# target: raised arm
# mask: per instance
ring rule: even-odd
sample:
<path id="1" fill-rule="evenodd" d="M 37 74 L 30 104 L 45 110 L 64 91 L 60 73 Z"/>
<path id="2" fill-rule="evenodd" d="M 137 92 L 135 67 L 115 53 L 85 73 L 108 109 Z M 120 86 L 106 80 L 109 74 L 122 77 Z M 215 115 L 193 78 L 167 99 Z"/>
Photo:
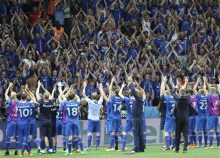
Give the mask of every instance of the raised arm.
<path id="1" fill-rule="evenodd" d="M 112 89 L 114 81 L 115 81 L 115 77 L 113 77 L 110 84 L 109 89 L 109 97 L 111 97 L 112 93 Z"/>
<path id="2" fill-rule="evenodd" d="M 39 91 L 40 91 L 41 83 L 42 82 L 38 81 L 38 84 L 36 92 L 36 99 L 39 100 L 41 99 Z"/>
<path id="3" fill-rule="evenodd" d="M 185 84 L 180 88 L 182 89 L 186 89 L 186 88 L 188 84 L 188 77 L 185 78 Z"/>
<path id="4" fill-rule="evenodd" d="M 25 88 L 24 92 L 25 90 L 25 92 L 29 97 L 33 103 L 37 103 L 36 100 L 35 96 L 33 95 L 32 94 L 29 90 Z"/>
<path id="5" fill-rule="evenodd" d="M 166 77 L 162 76 L 161 87 L 160 88 L 161 96 L 165 94 L 166 83 L 167 79 Z"/>
<path id="6" fill-rule="evenodd" d="M 6 88 L 5 97 L 6 100 L 10 98 L 8 92 L 9 94 L 10 89 L 13 87 L 13 83 L 9 83 L 9 85 L 7 89 Z"/>
<path id="7" fill-rule="evenodd" d="M 206 84 L 207 86 L 207 79 L 204 75 L 203 77 L 203 83 L 204 81 L 203 86 L 203 88 L 206 94 L 208 93 L 207 88 Z"/>
<path id="8" fill-rule="evenodd" d="M 122 94 L 123 90 L 126 85 L 123 83 L 121 87 L 119 92 L 119 96 L 124 100 L 124 95 Z"/>
<path id="9" fill-rule="evenodd" d="M 193 88 L 194 93 L 197 93 L 197 88 L 199 83 L 200 83 L 201 80 L 200 76 L 197 80 L 197 81 Z"/>
<path id="10" fill-rule="evenodd" d="M 48 93 L 49 95 L 49 99 L 53 99 L 53 97 L 49 91 L 41 84 L 41 88 L 46 92 L 44 93 Z"/>
<path id="11" fill-rule="evenodd" d="M 83 90 L 82 94 L 84 98 L 87 98 L 85 90 L 86 90 L 87 82 L 88 81 L 84 81 L 83 86 Z"/>
<path id="12" fill-rule="evenodd" d="M 49 99 L 53 100 L 54 99 L 54 95 L 57 90 L 56 86 L 58 85 L 56 84 L 55 84 L 52 91 L 51 96 L 51 98 Z"/>
<path id="13" fill-rule="evenodd" d="M 134 97 L 137 101 L 143 102 L 143 97 L 138 95 L 135 89 L 133 81 L 132 76 L 129 76 L 127 79 L 129 87 L 131 90 L 131 92 Z"/>
<path id="14" fill-rule="evenodd" d="M 99 86 L 97 82 L 97 85 L 97 86 L 99 90 L 101 95 L 107 103 L 108 101 L 109 103 L 109 99 L 106 95 L 103 89 L 102 84 L 99 84 Z"/>

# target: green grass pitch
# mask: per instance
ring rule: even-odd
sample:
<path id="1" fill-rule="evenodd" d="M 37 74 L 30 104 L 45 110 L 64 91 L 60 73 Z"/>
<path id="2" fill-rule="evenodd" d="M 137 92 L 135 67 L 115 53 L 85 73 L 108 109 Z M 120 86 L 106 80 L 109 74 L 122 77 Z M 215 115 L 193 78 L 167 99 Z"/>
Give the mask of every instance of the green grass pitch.
<path id="1" fill-rule="evenodd" d="M 87 150 L 85 155 L 82 155 L 78 153 L 73 153 L 72 155 L 64 156 L 64 151 L 63 153 L 62 149 L 58 149 L 58 152 L 55 154 L 50 154 L 38 155 L 36 150 L 33 150 L 33 158 L 62 158 L 66 157 L 79 158 L 125 158 L 129 157 L 140 158 L 220 158 L 220 149 L 215 148 L 213 149 L 198 148 L 194 149 L 189 149 L 187 153 L 182 153 L 181 149 L 179 153 L 175 153 L 172 151 L 162 151 L 159 146 L 147 146 L 147 148 L 144 153 L 137 153 L 133 155 L 125 155 L 124 153 L 117 151 L 111 151 L 107 152 L 104 147 L 102 148 L 98 151 L 94 150 L 88 151 Z M 10 150 L 10 156 L 7 156 L 7 158 L 11 158 L 20 157 L 18 156 L 14 156 L 14 150 Z M 24 157 L 29 157 L 26 152 Z M 5 153 L 2 149 L 0 154 Z M 2 156 L 0 156 L 0 157 L 4 157 Z"/>

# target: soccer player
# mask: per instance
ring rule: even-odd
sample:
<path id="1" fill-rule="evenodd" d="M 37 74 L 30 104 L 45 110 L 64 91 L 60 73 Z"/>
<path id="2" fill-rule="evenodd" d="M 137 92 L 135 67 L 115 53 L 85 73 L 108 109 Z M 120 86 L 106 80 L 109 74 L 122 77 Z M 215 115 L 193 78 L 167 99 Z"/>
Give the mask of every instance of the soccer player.
<path id="1" fill-rule="evenodd" d="M 41 100 L 40 93 L 39 93 L 41 86 L 43 89 L 43 86 L 39 80 L 38 85 L 36 92 L 36 97 L 39 104 L 40 110 L 40 117 L 39 121 L 40 127 L 40 135 L 41 143 L 40 148 L 42 149 L 38 150 L 39 155 L 40 154 L 42 154 L 46 153 L 45 148 L 46 147 L 45 142 L 46 137 L 47 137 L 49 144 L 49 148 L 48 153 L 52 153 L 53 152 L 52 145 L 51 128 L 51 114 L 52 110 L 54 107 L 55 106 L 53 102 L 53 95 L 52 95 L 47 91 L 43 94 L 43 98 Z"/>
<path id="2" fill-rule="evenodd" d="M 173 114 L 173 112 L 175 104 L 175 100 L 173 96 L 171 94 L 170 90 L 167 85 L 166 87 L 167 78 L 163 76 L 162 75 L 161 92 L 161 96 L 164 96 L 166 103 L 166 116 L 164 128 L 165 144 L 166 145 L 161 148 L 163 150 L 170 150 L 172 146 L 172 134 L 174 131 L 174 126 L 175 120 Z"/>
<path id="3" fill-rule="evenodd" d="M 122 93 L 125 86 L 127 86 L 123 83 L 119 92 L 119 95 L 125 103 L 126 107 L 126 124 L 125 122 L 122 138 L 122 142 L 121 151 L 125 151 L 127 139 L 127 134 L 128 132 L 132 132 L 133 131 L 132 128 L 132 121 L 131 112 L 133 103 L 135 100 L 136 99 L 132 96 L 127 97 L 122 94 L 124 93 Z"/>
<path id="4" fill-rule="evenodd" d="M 111 112 L 110 115 L 111 119 L 110 124 L 111 122 L 110 128 L 111 126 L 110 133 L 111 131 L 110 138 L 110 144 L 109 149 L 106 150 L 108 151 L 118 150 L 118 135 L 121 134 L 122 129 L 121 118 L 120 112 L 122 107 L 122 99 L 119 97 L 118 92 L 119 94 L 119 89 L 116 88 L 113 93 L 113 89 L 112 89 L 114 81 L 115 81 L 114 76 L 111 81 L 111 83 L 109 87 L 109 98 L 108 102 L 110 102 L 111 109 L 110 112 Z M 114 149 L 114 144 L 115 142 L 116 144 L 116 148 Z"/>
<path id="5" fill-rule="evenodd" d="M 63 111 L 61 106 L 59 106 L 56 113 L 57 113 L 56 116 L 56 138 L 58 135 L 62 135 L 63 149 L 63 151 L 66 151 L 66 144 L 67 146 L 66 141 L 65 131 L 66 127 L 65 116 L 65 111 Z"/>
<path id="6" fill-rule="evenodd" d="M 219 96 L 216 92 L 216 88 L 214 87 L 212 87 L 207 83 L 209 91 L 210 91 L 210 99 L 208 103 L 208 114 L 207 123 L 207 127 L 209 138 L 209 148 L 213 148 L 213 136 L 215 131 L 217 142 L 217 147 L 219 147 L 220 145 L 220 134 L 218 122 L 219 122 L 218 115 L 219 115 L 219 111 L 220 101 Z"/>
<path id="7" fill-rule="evenodd" d="M 33 103 L 36 103 L 35 98 L 32 94 L 31 96 L 30 94 L 25 88 L 25 93 L 24 91 L 21 95 L 21 99 L 17 104 L 19 116 L 18 126 L 19 128 L 19 135 L 22 139 L 22 146 L 20 156 L 24 156 L 24 152 L 26 149 L 28 153 L 31 157 L 32 155 L 32 153 L 29 144 L 28 146 L 28 141 L 30 129 L 30 117 L 32 113 L 32 109 Z M 30 97 L 32 102 L 28 101 L 27 99 L 28 95 Z"/>
<path id="8" fill-rule="evenodd" d="M 51 130 L 52 144 L 53 145 L 52 152 L 55 153 L 56 153 L 57 150 L 56 149 L 57 145 L 55 144 L 57 143 L 56 138 L 56 121 L 57 121 L 56 117 L 58 108 L 56 108 L 60 106 L 57 106 L 56 102 L 55 105 L 51 110 Z"/>
<path id="9" fill-rule="evenodd" d="M 92 92 L 91 97 L 91 99 L 86 96 L 85 89 L 87 85 L 87 83 L 85 80 L 84 85 L 83 92 L 83 96 L 86 100 L 88 104 L 88 132 L 87 136 L 88 140 L 88 150 L 91 150 L 92 134 L 94 131 L 96 134 L 96 150 L 99 150 L 100 142 L 100 129 L 101 131 L 100 122 L 100 112 L 103 100 L 103 98 L 102 94 L 100 98 L 98 98 L 97 92 Z M 98 89 L 100 89 L 99 84 L 97 84 Z"/>
<path id="10" fill-rule="evenodd" d="M 67 143 L 68 150 L 67 150 L 65 155 L 71 155 L 72 153 L 72 144 L 73 136 L 76 135 L 78 140 L 77 143 L 79 144 L 81 151 L 82 154 L 84 154 L 84 149 L 82 139 L 80 133 L 79 115 L 79 111 L 80 99 L 78 95 L 74 92 L 74 86 L 72 85 L 69 89 L 68 91 L 67 87 L 60 95 L 59 97 L 60 99 L 58 100 L 62 100 L 61 103 L 62 110 L 65 110 L 66 112 L 66 129 L 65 134 L 68 138 Z M 68 97 L 68 101 L 67 99 Z M 76 146 L 78 146 L 77 144 Z"/>
<path id="11" fill-rule="evenodd" d="M 13 83 L 9 83 L 9 85 L 7 89 L 6 88 L 5 97 L 7 105 L 7 120 L 6 137 L 6 152 L 2 155 L 8 156 L 9 154 L 9 149 L 11 142 L 11 138 L 14 137 L 15 137 L 16 140 L 15 153 L 13 154 L 18 155 L 19 140 L 18 135 L 18 126 L 17 122 L 18 118 L 17 99 L 17 95 L 16 93 L 12 91 L 13 87 Z M 9 96 L 9 92 L 11 91 L 10 98 Z"/>
<path id="12" fill-rule="evenodd" d="M 30 116 L 30 135 L 33 136 L 31 137 L 35 139 L 35 143 L 36 143 L 38 149 L 40 149 L 40 138 L 37 138 L 37 123 L 36 119 L 37 109 L 35 104 L 36 104 L 34 99 L 35 102 L 31 103 L 30 112 L 31 113 Z M 26 89 L 28 93 L 28 95 L 35 99 L 35 95 L 30 91 L 29 92 L 28 87 L 26 87 Z M 29 136 L 28 144 L 31 151 L 31 138 Z"/>
<path id="13" fill-rule="evenodd" d="M 207 144 L 208 137 L 207 134 L 207 117 L 208 113 L 207 109 L 208 105 L 208 101 L 210 96 L 206 94 L 206 79 L 207 78 L 203 77 L 204 85 L 203 83 L 203 88 L 198 91 L 198 94 L 196 94 L 197 105 L 196 106 L 196 110 L 198 114 L 198 116 L 196 116 L 196 124 L 197 130 L 196 128 L 198 135 L 198 139 L 199 143 L 198 147 L 202 147 L 202 137 L 204 133 L 204 141 L 205 145 L 204 145 L 206 148 Z M 195 86 L 195 92 L 196 90 L 198 85 L 201 80 L 199 77 Z"/>
<path id="14" fill-rule="evenodd" d="M 190 140 L 189 144 L 190 142 L 189 148 L 195 148 L 197 145 L 196 130 L 196 114 L 195 114 L 189 117 L 189 142 Z M 190 104 L 193 109 L 196 109 L 196 104 L 197 104 L 196 100 L 196 96 L 194 92 L 194 90 L 190 90 Z"/>

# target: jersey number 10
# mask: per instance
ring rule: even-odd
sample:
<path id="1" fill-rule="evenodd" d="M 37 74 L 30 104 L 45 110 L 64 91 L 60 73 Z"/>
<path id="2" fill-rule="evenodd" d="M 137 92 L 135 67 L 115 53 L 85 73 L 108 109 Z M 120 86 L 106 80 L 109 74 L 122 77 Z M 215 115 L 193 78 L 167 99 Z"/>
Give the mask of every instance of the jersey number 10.
<path id="1" fill-rule="evenodd" d="M 19 113 L 20 117 L 27 117 L 31 115 L 32 115 L 32 109 L 19 109 Z"/>

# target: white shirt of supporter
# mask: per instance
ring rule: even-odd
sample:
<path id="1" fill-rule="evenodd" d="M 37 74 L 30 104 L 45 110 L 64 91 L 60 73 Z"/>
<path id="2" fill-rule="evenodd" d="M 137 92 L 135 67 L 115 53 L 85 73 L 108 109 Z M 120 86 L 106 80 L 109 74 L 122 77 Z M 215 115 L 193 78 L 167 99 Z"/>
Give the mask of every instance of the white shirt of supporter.
<path id="1" fill-rule="evenodd" d="M 103 100 L 102 96 L 98 101 L 89 99 L 90 98 L 86 97 L 86 100 L 88 104 L 88 119 L 95 121 L 101 120 L 100 119 L 100 111 Z"/>
<path id="2" fill-rule="evenodd" d="M 32 60 L 26 59 L 21 60 L 30 67 L 28 68 L 34 67 L 36 63 Z"/>

